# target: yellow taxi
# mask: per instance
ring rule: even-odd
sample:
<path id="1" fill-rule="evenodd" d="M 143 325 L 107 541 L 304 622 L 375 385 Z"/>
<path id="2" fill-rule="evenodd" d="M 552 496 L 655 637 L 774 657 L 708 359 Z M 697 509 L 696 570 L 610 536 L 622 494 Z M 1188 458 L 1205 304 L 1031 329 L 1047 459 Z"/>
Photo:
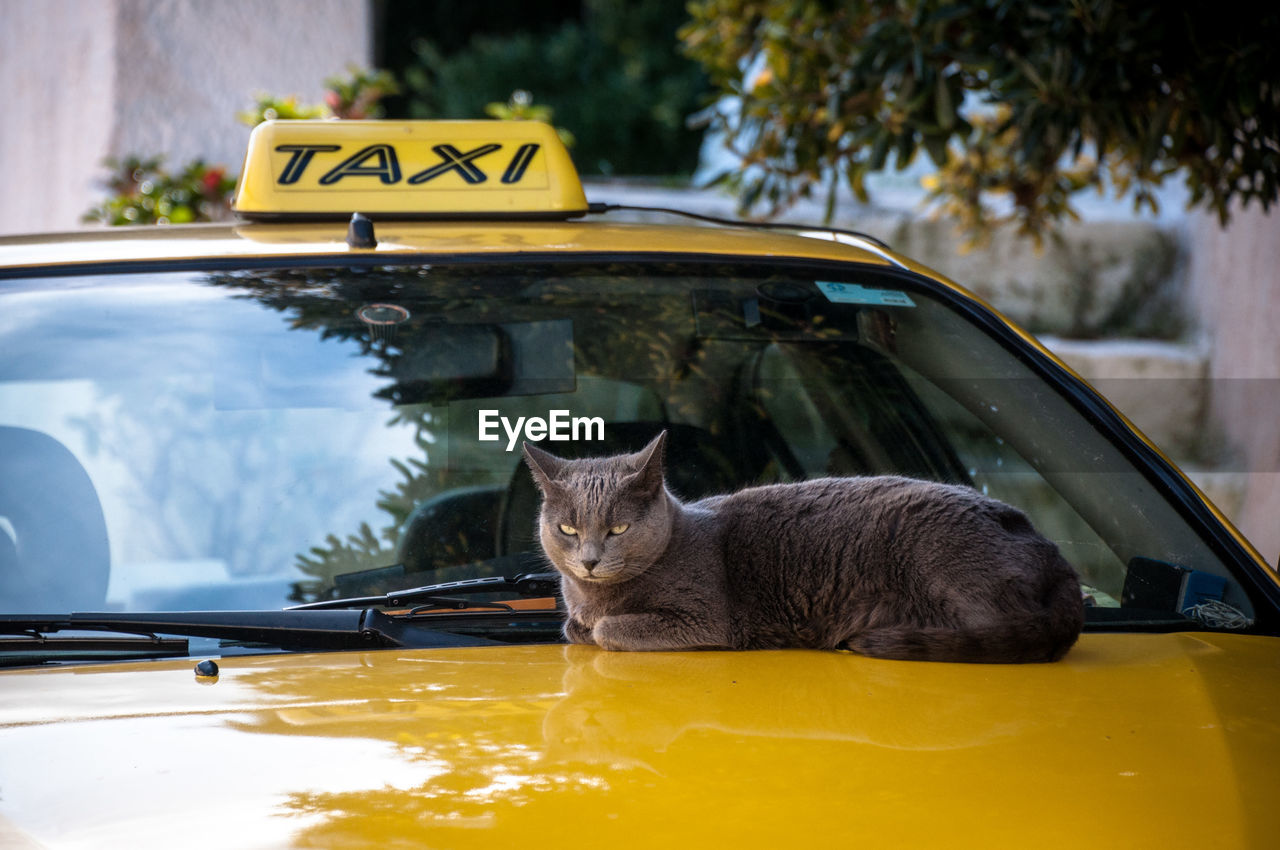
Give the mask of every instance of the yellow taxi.
<path id="1" fill-rule="evenodd" d="M 0 847 L 828 847 L 1275 847 L 1280 835 L 1280 586 L 1265 562 L 1153 444 L 1037 342 L 962 288 L 867 236 L 833 229 L 621 220 L 614 204 L 589 201 L 553 129 L 533 122 L 275 122 L 255 129 L 236 201 L 237 223 L 0 238 Z M 901 474 L 968 485 L 1024 509 L 1081 573 L 1086 632 L 1062 662 L 1021 666 L 908 662 L 821 651 L 618 653 L 564 643 L 558 580 L 536 546 L 537 491 L 518 451 L 526 439 L 570 458 L 636 450 L 665 429 L 670 487 L 685 498 L 825 475 Z"/>

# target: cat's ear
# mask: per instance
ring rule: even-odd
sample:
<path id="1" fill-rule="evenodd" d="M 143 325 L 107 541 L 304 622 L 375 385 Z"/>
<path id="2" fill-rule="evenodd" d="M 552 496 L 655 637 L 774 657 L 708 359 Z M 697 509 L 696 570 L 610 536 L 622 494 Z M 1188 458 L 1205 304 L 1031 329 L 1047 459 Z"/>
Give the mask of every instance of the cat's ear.
<path id="1" fill-rule="evenodd" d="M 564 461 L 526 441 L 522 443 L 524 458 L 532 473 L 534 479 L 545 495 L 551 489 L 562 468 Z"/>
<path id="2" fill-rule="evenodd" d="M 661 488 L 664 480 L 665 462 L 665 446 L 667 431 L 664 430 L 642 449 L 630 457 L 630 462 L 636 471 L 623 482 L 629 486 L 636 486 L 645 492 L 655 492 Z"/>

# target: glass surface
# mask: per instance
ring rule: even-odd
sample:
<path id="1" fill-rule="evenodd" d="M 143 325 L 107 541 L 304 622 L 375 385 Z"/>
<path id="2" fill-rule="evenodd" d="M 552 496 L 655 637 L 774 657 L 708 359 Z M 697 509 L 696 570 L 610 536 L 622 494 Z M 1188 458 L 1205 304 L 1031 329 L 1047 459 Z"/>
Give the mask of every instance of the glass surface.
<path id="1" fill-rule="evenodd" d="M 1254 612 L 1235 577 L 1138 470 L 1069 403 L 1013 353 L 960 313 L 921 289 L 779 266 L 630 264 L 541 266 L 487 265 L 156 273 L 9 281 L 0 295 L 0 606 L 10 612 L 260 609 L 546 567 L 535 551 L 536 492 L 520 457 L 520 441 L 543 433 L 545 449 L 569 457 L 635 450 L 667 428 L 670 487 L 688 500 L 750 485 L 830 475 L 900 474 L 969 484 L 1024 509 L 1080 570 L 1091 607 L 1130 609 L 1135 627 L 1152 617 L 1193 618 L 1192 605 L 1209 601 L 1246 624 Z"/>

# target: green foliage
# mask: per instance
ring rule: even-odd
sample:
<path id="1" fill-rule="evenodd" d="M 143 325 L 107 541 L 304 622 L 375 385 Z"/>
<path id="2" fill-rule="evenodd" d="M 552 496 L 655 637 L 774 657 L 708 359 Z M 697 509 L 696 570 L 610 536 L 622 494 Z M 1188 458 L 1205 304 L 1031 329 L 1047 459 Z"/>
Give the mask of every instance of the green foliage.
<path id="1" fill-rule="evenodd" d="M 416 44 L 417 61 L 404 71 L 410 118 L 474 118 L 486 113 L 486 105 L 507 100 L 516 84 L 554 112 L 557 123 L 571 131 L 576 141 L 572 156 L 582 172 L 592 174 L 670 175 L 690 173 L 696 167 L 700 136 L 686 126 L 686 116 L 695 110 L 706 89 L 705 79 L 695 64 L 678 53 L 675 30 L 683 9 L 683 0 L 631 3 L 620 0 L 585 0 L 583 21 L 569 20 L 548 32 L 474 36 L 465 49 L 447 54 L 429 40 Z"/>
<path id="2" fill-rule="evenodd" d="M 330 111 L 322 104 L 300 104 L 297 94 L 283 97 L 264 92 L 259 92 L 254 95 L 254 106 L 250 109 L 236 113 L 240 122 L 252 127 L 269 120 L 282 120 L 315 119 L 328 117 Z"/>
<path id="3" fill-rule="evenodd" d="M 519 89 L 513 92 L 507 103 L 494 102 L 486 105 L 485 112 L 489 117 L 500 120 L 527 120 L 538 121 L 550 124 L 553 120 L 554 110 L 548 106 L 534 104 L 529 92 Z M 564 128 L 556 128 L 557 134 L 566 147 L 571 147 L 577 142 L 571 131 Z"/>
<path id="4" fill-rule="evenodd" d="M 298 95 L 282 97 L 263 92 L 255 94 L 254 108 L 237 113 L 238 120 L 251 127 L 268 120 L 319 119 L 333 117 L 344 119 L 380 118 L 383 114 L 381 100 L 400 91 L 391 73 L 384 70 L 371 71 L 352 66 L 348 68 L 348 77 L 334 76 L 325 79 L 326 92 L 324 104 L 300 104 Z"/>
<path id="5" fill-rule="evenodd" d="M 240 122 L 252 127 L 269 120 L 289 120 L 316 119 L 328 117 L 330 113 L 326 106 L 319 104 L 300 104 L 298 95 L 282 97 L 265 92 L 257 92 L 254 97 L 254 106 L 250 109 L 237 113 L 237 117 Z"/>
<path id="6" fill-rule="evenodd" d="M 371 119 L 382 118 L 384 111 L 381 102 L 386 97 L 399 93 L 399 87 L 393 75 L 385 70 L 370 71 L 352 67 L 348 67 L 349 78 L 336 76 L 325 79 L 326 91 L 325 103 L 333 116 L 342 119 Z"/>
<path id="7" fill-rule="evenodd" d="M 230 198 L 237 180 L 226 175 L 224 167 L 209 167 L 201 159 L 188 164 L 175 174 L 163 169 L 163 157 L 154 157 L 146 159 L 132 156 L 119 160 L 112 158 L 104 162 L 110 173 L 105 183 L 111 194 L 107 199 L 84 214 L 82 221 L 100 222 L 112 225 L 137 224 L 176 224 L 224 219 L 230 215 Z"/>
<path id="8" fill-rule="evenodd" d="M 686 53 L 703 64 L 719 93 L 741 99 L 741 115 L 714 119 L 750 169 L 728 180 L 737 187 L 744 210 L 763 204 L 776 211 L 820 187 L 828 191 L 829 209 L 841 180 L 865 200 L 865 177 L 893 163 L 904 168 L 922 149 L 940 170 L 929 190 L 939 209 L 956 218 L 975 239 L 1007 220 L 1037 238 L 1074 213 L 1069 199 L 1084 188 L 1134 190 L 1136 206 L 1156 206 L 1152 190 L 1173 174 L 1183 174 L 1193 203 L 1210 207 L 1225 221 L 1232 202 L 1259 201 L 1265 209 L 1277 198 L 1280 161 L 1280 14 L 1273 9 L 1245 19 L 1207 3 L 1126 4 L 1107 0 L 877 0 L 841 3 L 818 0 L 697 0 L 681 33 Z M 993 197 L 1011 201 L 1011 213 L 997 213 Z"/>

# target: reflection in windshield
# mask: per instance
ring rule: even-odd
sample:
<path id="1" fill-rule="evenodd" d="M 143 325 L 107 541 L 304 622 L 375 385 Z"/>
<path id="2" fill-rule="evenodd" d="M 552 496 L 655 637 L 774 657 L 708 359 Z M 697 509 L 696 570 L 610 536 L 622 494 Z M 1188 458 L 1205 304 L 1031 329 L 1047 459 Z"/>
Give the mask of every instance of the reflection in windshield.
<path id="1" fill-rule="evenodd" d="M 1095 605 L 1117 606 L 1129 591 L 1133 562 L 1163 564 L 1161 577 L 1196 575 L 1196 586 L 1247 615 L 1248 602 L 1221 562 L 1131 464 L 1049 385 L 962 315 L 923 292 L 900 293 L 887 278 L 849 292 L 823 277 L 788 268 L 648 264 L 632 265 L 323 268 L 111 276 L 14 285 L 0 321 L 0 442 L 28 448 L 0 452 L 0 598 L 15 611 L 268 608 L 525 570 L 538 553 L 533 529 L 538 495 L 517 452 L 519 439 L 557 439 L 553 422 L 599 421 L 605 429 L 551 446 L 562 457 L 633 451 L 667 429 L 671 488 L 688 500 L 755 484 L 831 475 L 900 474 L 973 485 L 1026 510 L 1077 566 Z M 1182 597 L 1143 593 L 1177 616 Z M 503 422 L 501 439 L 485 439 L 485 422 Z"/>
<path id="2" fill-rule="evenodd" d="M 193 286 L 180 276 L 96 279 L 93 289 L 22 293 L 0 340 L 0 422 L 60 444 L 86 469 L 106 520 L 111 568 L 95 599 L 76 592 L 76 570 L 71 556 L 53 561 L 47 547 L 28 545 L 23 553 L 32 571 L 46 576 L 38 587 L 29 582 L 0 595 L 17 610 L 142 610 L 280 607 L 298 578 L 294 565 L 303 540 L 323 541 L 335 527 L 358 527 L 375 517 L 377 495 L 395 479 L 387 453 L 410 454 L 418 449 L 410 424 L 387 426 L 389 406 L 372 398 L 385 381 L 370 374 L 357 341 L 312 332 L 290 333 L 290 324 L 228 287 Z M 78 517 L 63 504 L 51 504 L 38 516 L 22 516 L 17 529 L 10 514 L 9 534 L 32 545 L 46 538 L 77 537 Z"/>

